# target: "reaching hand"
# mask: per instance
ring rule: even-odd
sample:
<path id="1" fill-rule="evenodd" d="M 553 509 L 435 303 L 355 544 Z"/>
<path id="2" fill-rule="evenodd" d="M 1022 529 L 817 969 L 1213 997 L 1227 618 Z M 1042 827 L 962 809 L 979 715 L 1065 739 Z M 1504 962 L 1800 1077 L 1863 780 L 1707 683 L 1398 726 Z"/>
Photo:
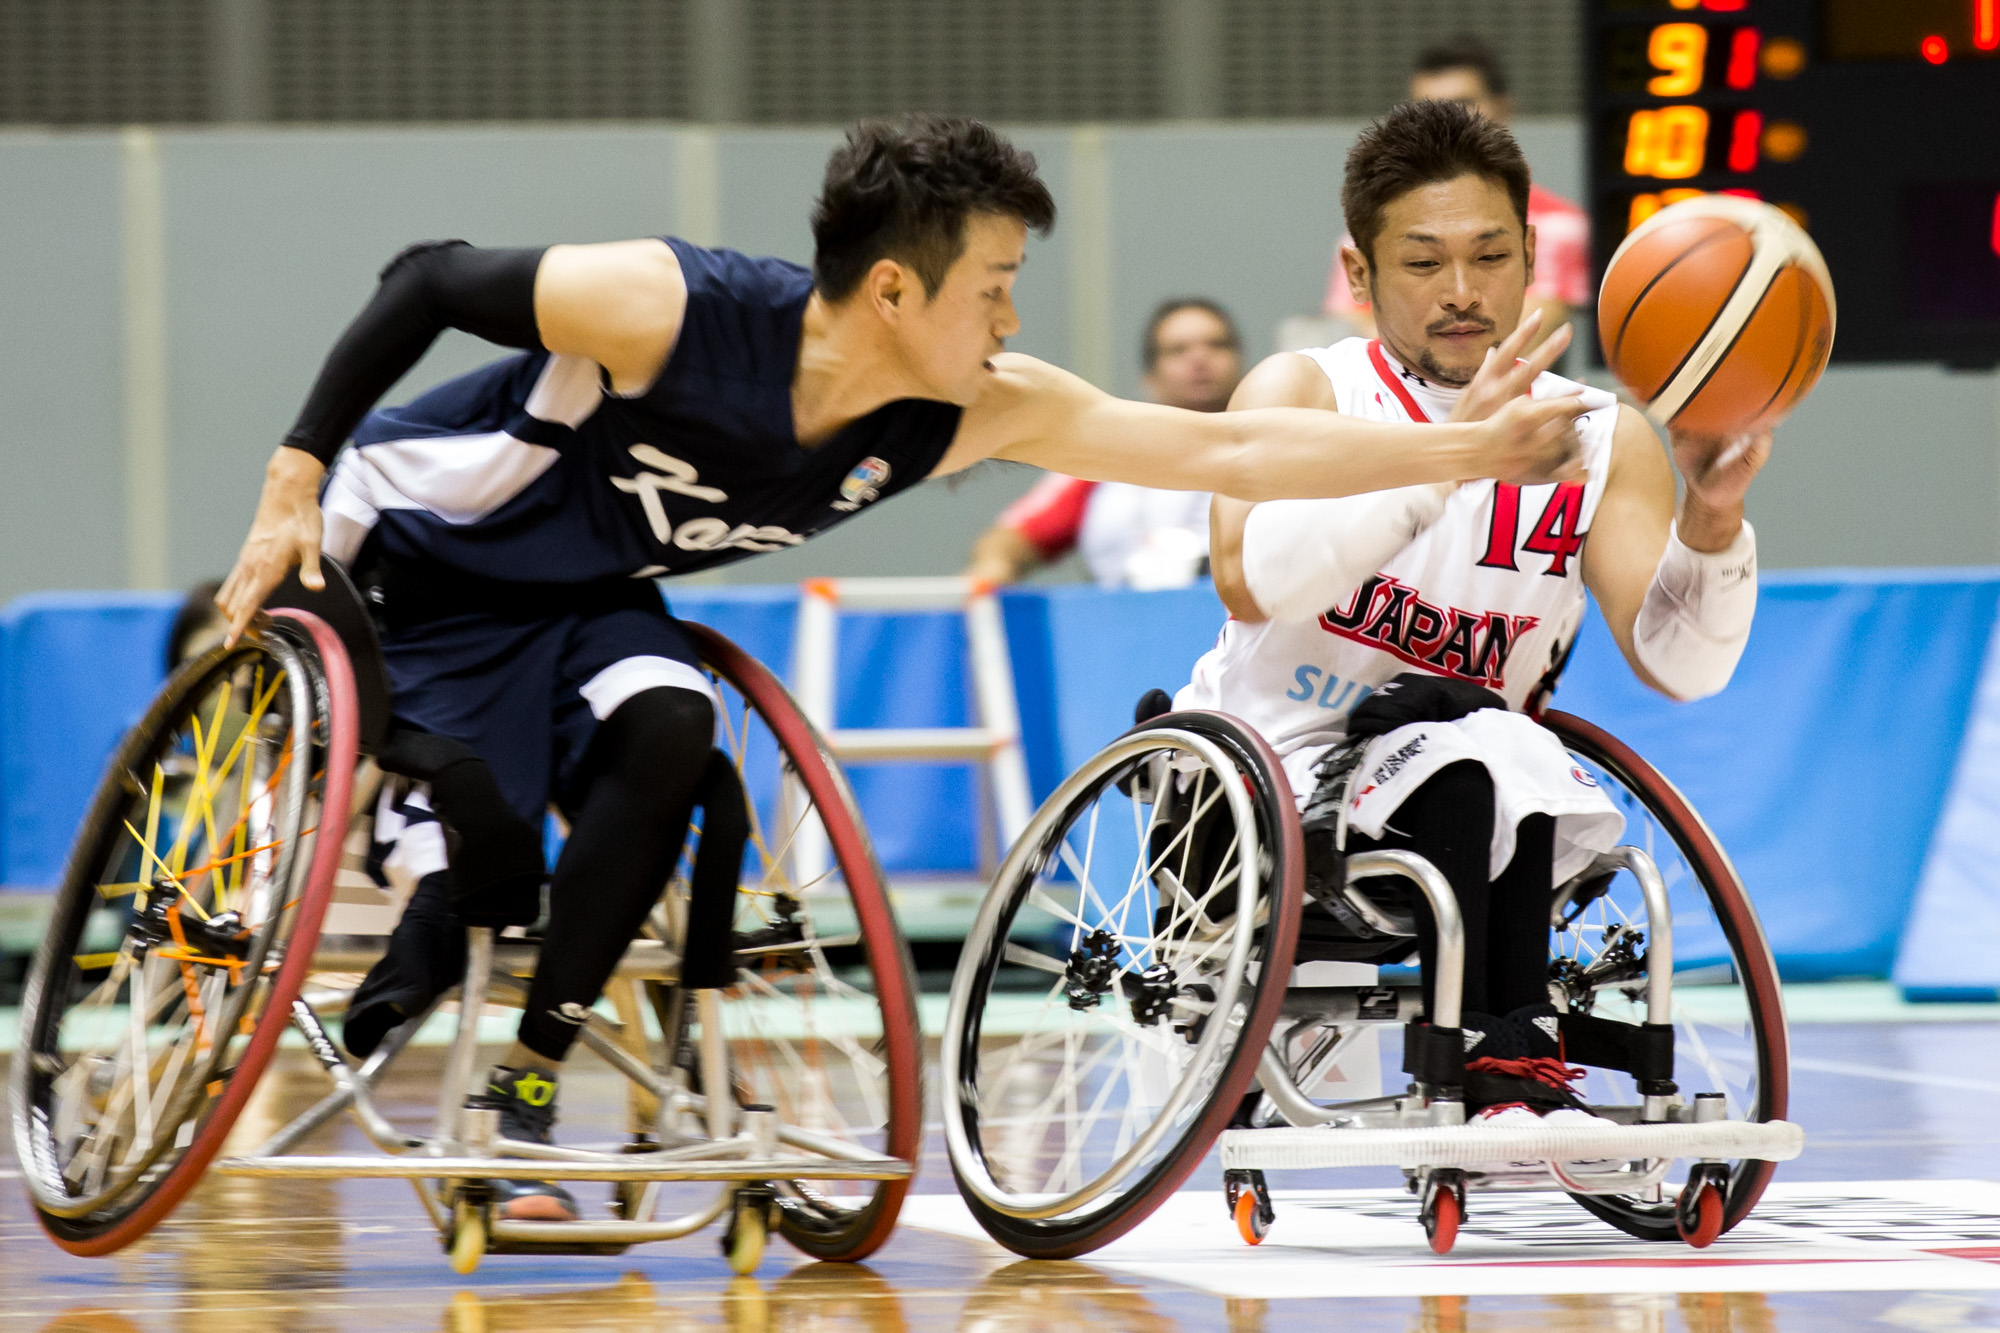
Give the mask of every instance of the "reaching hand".
<path id="1" fill-rule="evenodd" d="M 300 450 L 281 446 L 270 462 L 256 514 L 235 565 L 216 596 L 216 603 L 230 623 L 226 643 L 235 643 L 265 599 L 294 567 L 301 567 L 301 582 L 311 590 L 325 587 L 319 564 L 322 523 L 317 487 L 325 468 L 318 460 Z"/>
<path id="2" fill-rule="evenodd" d="M 1583 476 L 1582 444 L 1574 423 L 1587 409 L 1575 393 L 1541 399 L 1516 397 L 1506 402 L 1478 428 L 1483 437 L 1481 476 L 1490 476 L 1508 484 L 1533 485 L 1574 479 Z"/>
<path id="3" fill-rule="evenodd" d="M 1540 346 L 1523 357 L 1522 351 L 1532 340 L 1544 321 L 1541 310 L 1529 312 L 1514 332 L 1488 351 L 1481 368 L 1461 395 L 1447 421 L 1474 422 L 1489 419 L 1506 403 L 1527 394 L 1536 378 L 1554 364 L 1572 340 L 1573 326 L 1565 323 Z"/>

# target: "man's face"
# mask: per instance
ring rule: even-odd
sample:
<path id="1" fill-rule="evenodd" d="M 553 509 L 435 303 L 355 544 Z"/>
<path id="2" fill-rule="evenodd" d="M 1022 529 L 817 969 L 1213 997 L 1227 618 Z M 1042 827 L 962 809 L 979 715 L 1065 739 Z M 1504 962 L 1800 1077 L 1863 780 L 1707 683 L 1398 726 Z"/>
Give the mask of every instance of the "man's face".
<path id="1" fill-rule="evenodd" d="M 1021 325 L 1012 300 L 1012 287 L 1024 258 L 1026 227 L 1019 219 L 977 214 L 966 221 L 966 248 L 949 270 L 935 296 L 928 297 L 912 269 L 896 304 L 896 336 L 906 361 L 931 396 L 964 406 L 978 396 L 990 368 L 990 358 L 1004 349 L 1004 340 L 1018 333 Z"/>
<path id="2" fill-rule="evenodd" d="M 1403 364 L 1446 386 L 1464 386 L 1479 369 L 1486 350 L 1517 327 L 1532 269 L 1533 230 L 1525 231 L 1502 184 L 1470 173 L 1447 181 L 1421 186 L 1391 200 L 1383 210 L 1381 228 L 1373 244 L 1372 266 L 1354 246 L 1343 246 L 1343 259 L 1358 290 L 1371 290 L 1378 335 Z"/>
<path id="3" fill-rule="evenodd" d="M 1155 362 L 1144 378 L 1149 394 L 1157 403 L 1198 411 L 1222 411 L 1242 375 L 1240 352 L 1232 345 L 1228 327 L 1214 313 L 1194 306 L 1172 312 L 1158 327 L 1154 336 Z"/>
<path id="4" fill-rule="evenodd" d="M 1409 87 L 1409 99 L 1413 101 L 1435 100 L 1460 102 L 1497 123 L 1506 123 L 1511 107 L 1507 98 L 1495 97 L 1478 71 L 1466 66 L 1413 75 Z"/>

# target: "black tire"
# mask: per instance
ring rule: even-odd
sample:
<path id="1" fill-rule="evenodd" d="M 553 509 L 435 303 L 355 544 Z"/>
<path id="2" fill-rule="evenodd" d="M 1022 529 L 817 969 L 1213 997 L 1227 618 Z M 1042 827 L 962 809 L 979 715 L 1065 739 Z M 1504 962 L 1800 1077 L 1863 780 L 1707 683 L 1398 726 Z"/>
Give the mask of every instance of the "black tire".
<path id="1" fill-rule="evenodd" d="M 1224 714 L 1191 711 L 1165 714 L 1134 728 L 1089 762 L 1046 802 L 1001 869 L 958 967 L 945 1040 L 945 1113 L 955 1177 L 972 1214 L 996 1241 L 1030 1258 L 1068 1258 L 1094 1250 L 1137 1226 L 1186 1180 L 1227 1125 L 1244 1097 L 1283 1001 L 1285 986 L 1264 979 L 1289 977 L 1303 895 L 1304 857 L 1292 794 L 1277 757 L 1252 728 Z M 1226 756 L 1235 780 L 1248 786 L 1261 854 L 1259 900 L 1269 907 L 1249 955 L 1259 966 L 1255 980 L 1244 974 L 1235 1011 L 1243 1015 L 1232 1044 L 1209 1061 L 1218 1070 L 1200 1105 L 1163 1131 L 1156 1158 L 1129 1169 L 1139 1172 L 1069 1215 L 1033 1220 L 997 1208 L 981 1197 L 974 1171 L 993 1179 L 981 1137 L 978 1112 L 982 1022 L 1001 963 L 1023 957 L 1008 937 L 1025 902 L 1061 849 L 1072 826 L 1114 788 L 1128 794 L 1147 761 L 1142 758 L 1115 759 L 1133 739 L 1178 731 L 1209 741 Z M 1148 871 L 1159 894 L 1157 842 L 1148 835 L 1136 839 L 1148 848 Z M 1125 981 L 1113 978 L 1106 993 L 1115 1005 L 1126 996 Z M 1225 1026 L 1216 1047 L 1231 1040 Z M 1212 843 L 1205 835 L 1187 842 Z"/>
<path id="2" fill-rule="evenodd" d="M 68 860 L 48 930 L 24 988 L 21 1039 L 10 1082 L 14 1143 L 39 1221 L 60 1247 L 82 1256 L 109 1254 L 147 1233 L 192 1189 L 228 1134 L 289 1021 L 290 1004 L 305 976 L 339 863 L 340 840 L 313 838 L 318 819 L 343 829 L 357 747 L 353 678 L 340 642 L 317 616 L 283 611 L 262 633 L 193 660 L 175 674 L 111 759 Z M 93 911 L 110 893 L 135 897 L 116 951 L 101 959 L 79 957 Z M 108 1038 L 137 992 L 155 1017 L 146 1029 L 144 1093 L 124 1094 L 133 1031 Z M 97 1187 L 76 1181 L 77 1161 L 103 1141 Z M 244 928 L 209 927 L 209 910 L 238 912 Z M 156 1058 L 152 1028 L 180 1035 Z M 170 789 L 169 771 L 185 774 L 191 763 L 196 778 Z M 125 1105 L 144 1106 L 125 1137 Z M 63 1021 L 77 1018 L 66 1041 Z M 105 975 L 87 986 L 86 971 Z"/>

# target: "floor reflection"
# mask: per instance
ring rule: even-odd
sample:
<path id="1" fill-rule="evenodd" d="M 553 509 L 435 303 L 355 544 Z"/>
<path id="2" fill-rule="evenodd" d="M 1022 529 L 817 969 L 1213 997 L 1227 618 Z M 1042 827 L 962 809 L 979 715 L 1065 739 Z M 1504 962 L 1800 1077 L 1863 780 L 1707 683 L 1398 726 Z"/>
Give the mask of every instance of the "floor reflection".
<path id="1" fill-rule="evenodd" d="M 818 1264 L 775 1242 L 754 1277 L 732 1278 L 710 1233 L 609 1258 L 495 1256 L 468 1278 L 453 1275 L 414 1193 L 398 1181 L 336 1182 L 211 1178 L 146 1241 L 106 1260 L 77 1260 L 54 1249 L 33 1222 L 9 1158 L 0 1159 L 0 1333 L 264 1333 L 275 1328 L 303 1333 L 507 1333 L 872 1333 L 1215 1330 L 1229 1333 L 1571 1333 L 1808 1333 L 1851 1328 L 2000 1329 L 2000 1295 L 1919 1293 L 1605 1295 L 1341 1300 L 1229 1299 L 1080 1262 L 1025 1262 L 986 1245 L 905 1227 L 866 1265 Z M 1889 1099 L 1859 1096 L 1853 1079 L 1808 1083 L 1800 1118 L 1848 1128 L 1827 1131 L 1826 1161 L 1797 1163 L 1799 1176 L 1867 1154 L 1874 1174 L 1890 1179 L 1941 1173 L 1926 1167 L 1947 1162 L 1967 1175 L 1993 1172 L 1989 1145 L 1983 1170 L 1970 1170 L 1967 1123 L 1920 1122 L 1926 1139 L 1889 1137 L 1907 1128 Z M 285 1052 L 244 1115 L 231 1148 L 246 1151 L 321 1096 L 325 1082 L 303 1052 Z M 430 1113 L 442 1053 L 417 1052 L 383 1091 L 390 1113 L 418 1124 Z M 1890 1032 L 1815 1033 L 1827 1060 L 1883 1059 Z M 313 1151 L 360 1150 L 359 1133 L 338 1121 L 307 1145 Z M 558 1130 L 583 1138 L 617 1131 L 582 1108 Z M 934 1152 L 921 1167 L 919 1188 L 949 1188 L 949 1171 Z"/>

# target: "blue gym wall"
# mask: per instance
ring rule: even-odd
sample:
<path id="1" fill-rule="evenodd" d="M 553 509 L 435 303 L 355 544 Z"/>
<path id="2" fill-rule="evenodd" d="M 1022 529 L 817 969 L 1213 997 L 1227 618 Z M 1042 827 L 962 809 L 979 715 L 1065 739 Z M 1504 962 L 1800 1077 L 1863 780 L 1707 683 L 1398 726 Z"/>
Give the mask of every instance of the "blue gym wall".
<path id="1" fill-rule="evenodd" d="M 1947 828 L 1940 812 L 1990 799 L 2000 761 L 2000 682 L 1981 687 L 2000 594 L 2000 570 L 1880 571 L 1832 570 L 1765 575 L 1756 633 L 1730 688 L 1711 700 L 1674 706 L 1639 687 L 1596 618 L 1588 622 L 1555 704 L 1608 727 L 1650 759 L 1704 814 L 1748 884 L 1785 975 L 1792 979 L 1890 975 L 1922 881 L 1933 886 L 1917 916 L 1936 943 L 1907 955 L 1897 977 L 1914 989 L 1989 994 L 2000 981 L 1988 936 L 1978 950 L 1950 943 L 1968 911 L 1991 914 L 1996 900 L 1992 824 L 1961 811 Z M 0 613 L 0 883 L 17 890 L 51 885 L 102 763 L 123 728 L 139 715 L 162 676 L 161 649 L 176 599 L 158 594 L 44 594 L 21 598 Z M 1065 586 L 1015 589 L 1003 595 L 1031 775 L 1038 796 L 1130 722 L 1132 703 L 1150 686 L 1177 688 L 1224 618 L 1206 585 L 1176 593 L 1115 593 Z M 964 633 L 955 614 L 843 616 L 837 722 L 845 727 L 953 725 L 968 722 Z M 889 872 L 966 871 L 977 866 L 974 778 L 965 767 L 907 765 L 857 769 L 854 787 Z M 783 673 L 793 658 L 795 586 L 672 588 L 675 612 L 713 625 Z"/>

